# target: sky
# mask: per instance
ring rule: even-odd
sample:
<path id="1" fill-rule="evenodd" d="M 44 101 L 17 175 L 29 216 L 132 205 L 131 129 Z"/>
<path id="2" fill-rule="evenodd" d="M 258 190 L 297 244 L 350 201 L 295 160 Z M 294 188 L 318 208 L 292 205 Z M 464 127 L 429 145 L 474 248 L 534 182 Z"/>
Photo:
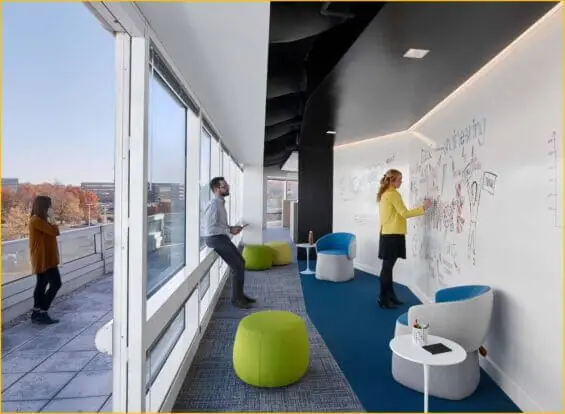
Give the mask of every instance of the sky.
<path id="1" fill-rule="evenodd" d="M 3 38 L 2 59 L 2 176 L 17 178 L 22 182 L 40 182 L 57 180 L 66 184 L 78 184 L 83 181 L 113 181 L 115 100 L 114 61 L 114 39 L 112 34 L 104 29 L 91 12 L 81 3 L 4 3 L 2 21 Z"/>
<path id="2" fill-rule="evenodd" d="M 22 182 L 58 182 L 77 185 L 85 181 L 114 181 L 115 100 L 115 44 L 113 34 L 105 30 L 93 14 L 82 3 L 3 3 L 2 144 L 2 177 L 18 178 Z M 151 76 L 149 86 L 149 162 L 148 167 L 149 181 L 158 182 L 184 183 L 186 156 L 186 118 L 185 109 L 165 85 Z"/>

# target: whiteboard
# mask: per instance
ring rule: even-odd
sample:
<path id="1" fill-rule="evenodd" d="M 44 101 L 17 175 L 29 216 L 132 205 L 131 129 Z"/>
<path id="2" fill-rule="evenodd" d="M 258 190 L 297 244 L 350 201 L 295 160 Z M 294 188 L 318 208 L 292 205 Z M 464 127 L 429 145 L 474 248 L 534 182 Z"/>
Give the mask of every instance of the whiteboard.
<path id="1" fill-rule="evenodd" d="M 400 192 L 409 207 L 418 206 L 427 196 L 434 201 L 433 208 L 424 216 L 408 220 L 407 260 L 398 262 L 394 270 L 394 280 L 405 284 L 424 301 L 432 299 L 439 288 L 465 284 L 486 284 L 494 289 L 495 297 L 490 329 L 485 344 L 489 357 L 481 359 L 481 364 L 495 380 L 499 379 L 505 390 L 524 411 L 562 411 L 563 367 L 563 29 L 562 9 L 522 40 L 492 67 L 463 88 L 420 123 L 409 140 L 402 134 L 394 139 L 378 139 L 362 144 L 342 147 L 334 153 L 334 230 L 355 232 L 358 237 L 358 248 L 366 251 L 356 263 L 380 271 L 377 259 L 378 218 L 372 183 L 367 192 L 354 190 L 362 184 L 351 187 L 352 193 L 339 193 L 338 181 L 344 179 L 344 189 L 349 178 L 355 175 L 360 183 L 372 182 L 363 171 L 383 165 L 392 152 L 396 154 L 393 165 L 404 173 L 405 180 Z M 370 226 L 351 218 L 372 213 Z M 422 136 L 436 145 L 432 148 L 415 139 Z M 544 341 L 543 347 L 532 346 L 539 340 Z"/>
<path id="2" fill-rule="evenodd" d="M 520 138 L 521 147 L 508 148 L 506 125 L 482 117 L 470 119 L 468 123 L 452 128 L 453 133 L 436 148 L 422 149 L 410 162 L 410 201 L 412 205 L 421 204 L 426 197 L 434 201 L 424 220 L 411 220 L 408 244 L 417 271 L 416 286 L 431 299 L 436 290 L 444 287 L 471 282 L 488 281 L 492 271 L 509 272 L 507 264 L 532 256 L 533 244 L 525 241 L 530 237 L 536 237 L 532 241 L 538 248 L 551 251 L 546 264 L 560 265 L 561 244 L 551 243 L 562 230 L 563 202 L 563 153 L 561 147 L 562 126 L 557 121 L 536 134 L 520 123 L 521 132 L 509 135 Z M 560 267 L 546 269 L 556 275 L 561 274 Z M 529 277 L 516 268 L 516 276 Z"/>
<path id="3" fill-rule="evenodd" d="M 406 202 L 410 194 L 409 187 L 409 151 L 415 151 L 421 147 L 414 138 L 407 134 L 402 134 L 394 138 L 379 141 L 373 144 L 369 143 L 342 148 L 335 151 L 334 161 L 333 230 L 354 233 L 357 238 L 357 253 L 354 265 L 361 269 L 376 274 L 380 273 L 381 262 L 378 258 L 378 246 L 380 225 L 376 197 L 380 185 L 380 181 L 387 170 L 393 168 L 403 172 L 404 184 L 399 190 Z M 403 272 L 403 264 L 399 264 L 396 270 L 397 281 L 402 281 Z M 378 145 L 376 152 L 372 145 Z"/>

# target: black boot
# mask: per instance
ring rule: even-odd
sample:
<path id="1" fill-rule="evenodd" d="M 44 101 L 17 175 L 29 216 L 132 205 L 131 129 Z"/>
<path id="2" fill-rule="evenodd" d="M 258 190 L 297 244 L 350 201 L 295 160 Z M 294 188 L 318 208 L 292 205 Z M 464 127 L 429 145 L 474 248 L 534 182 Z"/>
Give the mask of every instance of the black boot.
<path id="1" fill-rule="evenodd" d="M 245 300 L 239 299 L 235 299 L 237 300 L 232 300 L 232 305 L 240 309 L 249 309 L 250 307 L 250 303 Z"/>
<path id="2" fill-rule="evenodd" d="M 35 309 L 32 312 L 31 317 L 31 321 L 34 322 L 35 322 L 39 315 L 40 315 L 40 311 Z"/>
<path id="3" fill-rule="evenodd" d="M 46 325 L 55 324 L 59 322 L 59 320 L 53 319 L 50 316 L 46 311 L 41 311 L 32 321 L 35 323 Z"/>
<path id="4" fill-rule="evenodd" d="M 404 302 L 400 300 L 395 296 L 397 295 L 393 295 L 390 299 L 391 302 L 396 305 L 400 305 L 399 306 L 404 304 Z"/>
<path id="5" fill-rule="evenodd" d="M 250 304 L 256 303 L 256 299 L 250 297 L 246 295 L 244 295 L 245 301 L 249 303 Z"/>
<path id="6" fill-rule="evenodd" d="M 379 307 L 389 309 L 396 309 L 397 307 L 397 305 L 393 303 L 393 301 L 387 298 L 387 299 L 380 298 L 377 302 L 379 306 Z"/>

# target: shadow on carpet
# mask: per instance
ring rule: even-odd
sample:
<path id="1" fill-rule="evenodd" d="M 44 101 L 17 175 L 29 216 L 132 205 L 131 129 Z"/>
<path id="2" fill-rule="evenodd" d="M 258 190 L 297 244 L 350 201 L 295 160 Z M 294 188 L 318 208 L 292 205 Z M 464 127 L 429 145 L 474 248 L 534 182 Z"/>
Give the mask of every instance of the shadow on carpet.
<path id="1" fill-rule="evenodd" d="M 301 285 L 296 263 L 288 266 L 275 268 L 265 272 L 246 272 L 246 294 L 257 299 L 257 305 L 251 310 L 240 310 L 233 307 L 230 302 L 230 279 L 226 284 L 191 367 L 178 396 L 173 411 L 186 412 L 226 411 L 235 412 L 245 411 L 306 412 L 356 412 L 363 411 L 362 406 L 327 347 L 306 313 Z M 251 311 L 277 309 L 291 311 L 305 318 L 309 332 L 310 346 L 310 368 L 305 377 L 297 383 L 283 388 L 269 389 L 252 387 L 239 380 L 234 373 L 232 362 L 233 341 L 239 321 Z"/>
<path id="2" fill-rule="evenodd" d="M 342 284 L 316 280 L 313 276 L 301 276 L 302 285 L 308 314 L 366 410 L 370 412 L 418 412 L 423 410 L 423 394 L 409 389 L 394 381 L 391 371 L 391 353 L 388 343 L 393 336 L 396 319 L 412 305 L 419 304 L 419 300 L 406 286 L 395 284 L 395 291 L 406 304 L 395 310 L 380 309 L 376 303 L 379 290 L 379 277 L 356 270 L 354 280 Z M 429 404 L 430 411 L 441 412 L 521 412 L 518 408 L 494 382 L 486 373 L 482 371 L 480 384 L 476 392 L 466 400 L 452 401 L 430 397 Z M 305 268 L 305 262 L 301 261 L 299 265 L 301 270 Z"/>

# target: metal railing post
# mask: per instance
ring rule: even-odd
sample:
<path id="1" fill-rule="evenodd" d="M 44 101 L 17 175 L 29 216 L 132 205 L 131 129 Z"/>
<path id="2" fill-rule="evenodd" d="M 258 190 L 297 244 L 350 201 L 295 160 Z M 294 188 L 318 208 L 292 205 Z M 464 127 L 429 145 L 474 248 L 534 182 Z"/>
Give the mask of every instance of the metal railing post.
<path id="1" fill-rule="evenodd" d="M 104 232 L 105 227 L 104 225 L 100 225 L 99 227 L 99 231 L 98 235 L 100 239 L 100 242 L 101 256 L 103 264 L 104 274 L 108 274 L 107 263 L 106 243 L 105 238 L 105 230 Z"/>

